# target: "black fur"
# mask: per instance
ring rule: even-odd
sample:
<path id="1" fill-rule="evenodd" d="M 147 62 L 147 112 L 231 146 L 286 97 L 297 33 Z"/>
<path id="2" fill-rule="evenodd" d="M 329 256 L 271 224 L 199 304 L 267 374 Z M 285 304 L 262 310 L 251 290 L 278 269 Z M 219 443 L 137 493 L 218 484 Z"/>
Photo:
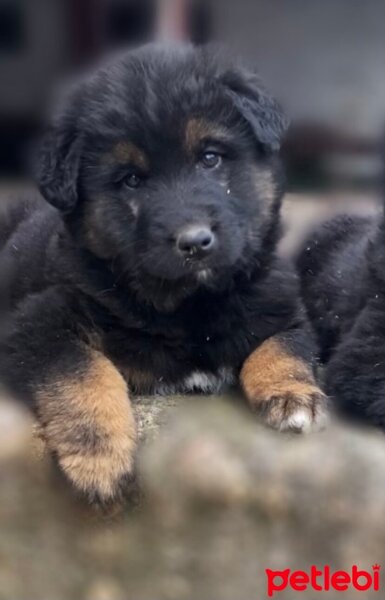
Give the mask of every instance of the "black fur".
<path id="1" fill-rule="evenodd" d="M 326 389 L 344 411 L 354 417 L 363 419 L 385 428 L 385 229 L 384 216 L 374 217 L 341 216 L 324 225 L 309 238 L 298 260 L 298 266 L 301 276 L 302 294 L 312 323 L 317 334 L 326 368 Z"/>

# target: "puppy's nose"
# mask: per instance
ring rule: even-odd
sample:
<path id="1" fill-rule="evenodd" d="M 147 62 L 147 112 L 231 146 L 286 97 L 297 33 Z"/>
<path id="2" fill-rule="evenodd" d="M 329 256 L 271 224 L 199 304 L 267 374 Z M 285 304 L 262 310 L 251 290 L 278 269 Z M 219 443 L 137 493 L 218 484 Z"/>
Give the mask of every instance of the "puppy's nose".
<path id="1" fill-rule="evenodd" d="M 214 234 L 210 228 L 206 226 L 190 226 L 186 228 L 178 235 L 176 243 L 178 251 L 186 257 L 197 258 L 203 258 L 209 254 L 214 248 L 216 239 Z"/>

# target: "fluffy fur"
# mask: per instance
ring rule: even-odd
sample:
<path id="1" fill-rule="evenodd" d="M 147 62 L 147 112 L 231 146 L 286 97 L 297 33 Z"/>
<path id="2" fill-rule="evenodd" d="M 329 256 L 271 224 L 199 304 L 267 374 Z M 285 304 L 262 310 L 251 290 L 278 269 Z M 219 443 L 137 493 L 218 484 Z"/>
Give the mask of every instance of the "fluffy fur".
<path id="1" fill-rule="evenodd" d="M 302 293 L 322 351 L 322 357 L 326 365 L 326 388 L 342 410 L 352 416 L 385 428 L 385 276 L 384 272 L 385 250 L 385 226 L 384 217 L 365 218 L 341 216 L 324 225 L 310 237 L 298 259 L 298 266 L 301 276 Z"/>
<path id="2" fill-rule="evenodd" d="M 296 274 L 274 252 L 279 235 L 279 212 L 283 189 L 281 168 L 277 153 L 287 122 L 278 105 L 263 89 L 258 77 L 209 48 L 149 46 L 122 56 L 71 91 L 45 139 L 39 161 L 39 185 L 44 199 L 27 200 L 11 209 L 1 225 L 1 285 L 7 325 L 2 341 L 2 378 L 6 386 L 35 409 L 54 455 L 77 488 L 105 502 L 115 498 L 132 473 L 135 441 L 129 413 L 122 416 L 127 425 L 125 440 L 115 412 L 129 393 L 211 392 L 239 378 L 250 402 L 274 427 L 301 430 L 318 425 L 324 410 L 324 397 L 314 381 L 314 346 L 298 295 Z M 180 252 L 179 237 L 190 227 L 210 233 L 210 252 Z M 253 353 L 258 350 L 255 366 L 275 364 L 264 376 L 263 386 L 256 385 Z M 276 335 L 276 342 L 263 349 L 262 343 Z M 249 366 L 240 372 L 246 358 Z"/>

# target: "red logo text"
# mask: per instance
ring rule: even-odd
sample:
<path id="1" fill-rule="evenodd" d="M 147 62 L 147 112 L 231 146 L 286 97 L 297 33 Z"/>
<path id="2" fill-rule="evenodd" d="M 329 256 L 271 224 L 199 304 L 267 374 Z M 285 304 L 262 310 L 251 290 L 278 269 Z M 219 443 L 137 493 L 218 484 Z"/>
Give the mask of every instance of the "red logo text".
<path id="1" fill-rule="evenodd" d="M 360 569 L 355 564 L 350 571 L 332 571 L 330 567 L 326 566 L 320 569 L 315 566 L 311 567 L 309 572 L 303 571 L 291 571 L 289 568 L 281 571 L 276 571 L 269 569 L 265 570 L 267 581 L 267 591 L 269 598 L 288 588 L 298 592 L 302 592 L 311 589 L 318 591 L 325 591 L 334 590 L 339 592 L 346 591 L 350 589 L 361 591 L 373 590 L 378 592 L 380 585 L 380 565 L 373 565 L 370 572 Z"/>

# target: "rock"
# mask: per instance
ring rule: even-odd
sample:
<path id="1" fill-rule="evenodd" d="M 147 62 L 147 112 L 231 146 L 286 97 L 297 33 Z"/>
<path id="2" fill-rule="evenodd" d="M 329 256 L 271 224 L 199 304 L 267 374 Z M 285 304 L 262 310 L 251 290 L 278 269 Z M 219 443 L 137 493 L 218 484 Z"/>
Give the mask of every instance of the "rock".
<path id="1" fill-rule="evenodd" d="M 20 406 L 5 398 L 0 398 L 0 463 L 8 461 L 17 456 L 26 452 L 31 443 L 32 437 L 32 421 L 30 415 Z"/>
<path id="2" fill-rule="evenodd" d="M 134 399 L 133 403 L 138 429 L 138 436 L 141 441 L 154 439 L 158 434 L 160 429 L 167 422 L 169 415 L 173 413 L 173 409 L 185 403 L 187 398 L 179 396 L 171 396 L 169 397 L 139 397 Z"/>
<path id="3" fill-rule="evenodd" d="M 117 583 L 114 579 L 96 579 L 92 584 L 86 592 L 85 600 L 124 600 L 125 596 L 125 592 Z"/>
<path id="4" fill-rule="evenodd" d="M 369 571 L 374 563 L 380 563 L 385 551 L 385 530 L 382 525 L 385 502 L 385 438 L 375 430 L 359 429 L 335 421 L 326 432 L 305 437 L 278 434 L 261 426 L 238 399 L 197 398 L 137 399 L 136 407 L 142 434 L 139 464 L 144 499 L 140 507 L 128 508 L 122 515 L 107 519 L 88 510 L 73 499 L 67 488 L 45 463 L 31 462 L 29 453 L 25 451 L 24 460 L 6 460 L 0 475 L 0 600 L 125 600 L 130 597 L 139 600 L 247 600 L 266 597 L 265 567 L 307 569 L 311 564 L 349 569 L 354 563 Z M 318 600 L 320 592 L 307 592 L 306 598 Z M 279 597 L 288 600 L 298 597 L 287 592 Z"/>

